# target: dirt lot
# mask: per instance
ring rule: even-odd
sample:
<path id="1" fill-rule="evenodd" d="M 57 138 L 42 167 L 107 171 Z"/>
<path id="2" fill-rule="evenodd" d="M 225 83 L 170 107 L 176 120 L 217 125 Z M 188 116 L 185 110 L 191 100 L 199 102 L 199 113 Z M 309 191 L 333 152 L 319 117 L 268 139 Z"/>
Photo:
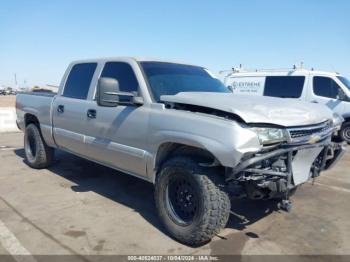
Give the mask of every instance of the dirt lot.
<path id="1" fill-rule="evenodd" d="M 268 201 L 233 201 L 231 218 L 225 230 L 209 244 L 198 248 L 191 248 L 180 244 L 169 237 L 164 230 L 157 217 L 153 200 L 153 188 L 151 184 L 93 163 L 63 152 L 58 152 L 55 163 L 49 170 L 34 170 L 25 165 L 22 144 L 23 134 L 0 134 L 0 254 L 6 254 L 20 251 L 35 255 L 44 254 L 66 254 L 83 255 L 83 260 L 90 260 L 87 255 L 136 254 L 252 254 L 284 254 L 301 255 L 350 254 L 350 170 L 350 153 L 333 170 L 325 173 L 313 185 L 307 183 L 297 192 L 293 199 L 293 208 L 291 214 L 276 210 L 275 203 Z"/>
<path id="2" fill-rule="evenodd" d="M 2 96 L 1 94 L 0 99 L 0 107 L 15 107 L 15 101 L 16 97 L 15 95 L 7 96 Z"/>

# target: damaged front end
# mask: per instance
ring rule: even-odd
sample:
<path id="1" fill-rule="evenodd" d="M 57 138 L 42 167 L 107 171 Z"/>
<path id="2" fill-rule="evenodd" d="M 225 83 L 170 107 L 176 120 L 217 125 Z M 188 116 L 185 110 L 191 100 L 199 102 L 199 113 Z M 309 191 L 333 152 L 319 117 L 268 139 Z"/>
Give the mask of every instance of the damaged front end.
<path id="1" fill-rule="evenodd" d="M 332 134 L 336 131 L 332 121 L 327 121 L 320 124 L 309 126 L 288 128 L 283 130 L 286 141 L 278 140 L 280 136 L 274 130 L 274 136 L 276 141 L 268 140 L 273 142 L 263 146 L 262 150 L 254 154 L 246 154 L 240 163 L 234 168 L 227 168 L 226 173 L 226 180 L 230 193 L 237 197 L 247 197 L 251 199 L 264 199 L 281 198 L 287 200 L 290 194 L 299 185 L 320 175 L 321 172 L 330 168 L 342 157 L 345 152 L 346 144 L 334 141 Z"/>

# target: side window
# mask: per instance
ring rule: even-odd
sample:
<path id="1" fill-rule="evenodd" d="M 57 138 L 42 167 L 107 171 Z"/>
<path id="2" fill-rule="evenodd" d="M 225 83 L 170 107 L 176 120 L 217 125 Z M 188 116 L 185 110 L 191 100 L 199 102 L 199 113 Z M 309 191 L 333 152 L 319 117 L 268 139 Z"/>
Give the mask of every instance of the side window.
<path id="1" fill-rule="evenodd" d="M 81 64 L 77 64 L 73 66 L 70 72 L 65 85 L 63 93 L 63 96 L 78 99 L 86 99 L 89 91 L 90 84 L 97 66 L 97 64 L 95 63 L 85 63 Z"/>
<path id="2" fill-rule="evenodd" d="M 300 98 L 302 93 L 305 80 L 305 76 L 268 76 L 266 78 L 264 92 L 264 96 L 278 97 L 285 98 Z"/>
<path id="3" fill-rule="evenodd" d="M 129 64 L 122 62 L 110 62 L 106 63 L 101 75 L 101 77 L 108 77 L 112 78 L 117 79 L 119 83 L 119 87 L 120 91 L 127 92 L 137 92 L 138 90 L 139 85 L 134 72 L 132 68 Z M 121 96 L 119 99 L 122 101 L 126 101 L 130 100 L 130 98 Z"/>
<path id="4" fill-rule="evenodd" d="M 332 79 L 328 77 L 323 77 L 315 76 L 313 79 L 313 90 L 315 95 L 325 97 L 332 98 L 336 99 L 337 98 L 339 94 L 340 88 L 336 82 Z"/>

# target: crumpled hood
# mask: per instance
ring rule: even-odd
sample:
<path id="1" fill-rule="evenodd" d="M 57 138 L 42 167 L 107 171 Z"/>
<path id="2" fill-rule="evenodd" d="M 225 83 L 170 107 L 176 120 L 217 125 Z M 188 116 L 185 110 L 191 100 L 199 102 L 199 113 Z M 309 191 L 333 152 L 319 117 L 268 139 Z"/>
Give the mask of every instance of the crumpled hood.
<path id="1" fill-rule="evenodd" d="M 317 124 L 327 120 L 332 119 L 333 115 L 332 111 L 325 106 L 293 99 L 268 97 L 259 96 L 239 95 L 228 93 L 194 92 L 182 92 L 175 95 L 169 95 L 161 96 L 161 101 L 166 102 L 172 102 L 207 107 L 235 114 L 239 116 L 247 123 L 261 123 L 274 124 L 287 127 L 290 126 L 297 126 Z"/>

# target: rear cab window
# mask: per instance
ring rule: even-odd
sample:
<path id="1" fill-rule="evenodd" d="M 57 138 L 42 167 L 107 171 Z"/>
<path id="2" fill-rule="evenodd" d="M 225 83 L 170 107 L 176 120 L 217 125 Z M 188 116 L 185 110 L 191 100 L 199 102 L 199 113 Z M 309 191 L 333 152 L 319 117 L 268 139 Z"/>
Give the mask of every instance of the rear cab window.
<path id="1" fill-rule="evenodd" d="M 264 96 L 278 97 L 283 98 L 299 98 L 301 97 L 305 81 L 305 76 L 267 76 L 265 81 Z"/>
<path id="2" fill-rule="evenodd" d="M 97 67 L 97 63 L 82 63 L 80 64 L 75 64 L 72 68 L 69 74 L 65 84 L 62 96 L 76 99 L 80 99 L 84 100 L 87 99 L 88 94 L 91 82 L 94 74 Z"/>

